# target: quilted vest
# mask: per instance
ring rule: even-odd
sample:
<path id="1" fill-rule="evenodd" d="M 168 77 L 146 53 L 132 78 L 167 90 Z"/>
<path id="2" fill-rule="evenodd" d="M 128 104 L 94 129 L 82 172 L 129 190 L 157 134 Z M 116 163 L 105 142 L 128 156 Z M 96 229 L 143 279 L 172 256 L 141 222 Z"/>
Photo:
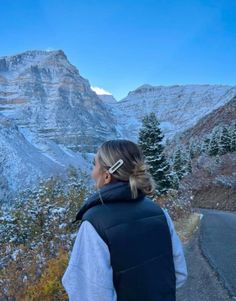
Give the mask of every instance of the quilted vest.
<path id="1" fill-rule="evenodd" d="M 117 301 L 176 301 L 176 284 L 175 271 L 172 250 L 172 245 L 170 233 L 167 221 L 164 213 L 160 206 L 139 192 L 137 199 L 131 199 L 130 185 L 126 182 L 117 182 L 105 186 L 86 201 L 76 216 L 76 220 L 88 221 L 93 225 L 97 232 L 107 245 L 110 252 L 111 264 L 113 271 L 113 281 L 117 296 Z"/>

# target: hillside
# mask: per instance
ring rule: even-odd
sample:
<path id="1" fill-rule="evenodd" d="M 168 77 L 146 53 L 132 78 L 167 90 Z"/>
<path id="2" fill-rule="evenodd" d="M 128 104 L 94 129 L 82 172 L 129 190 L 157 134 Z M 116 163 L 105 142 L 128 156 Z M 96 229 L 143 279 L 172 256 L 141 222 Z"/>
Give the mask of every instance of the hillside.
<path id="1" fill-rule="evenodd" d="M 229 153 L 222 156 L 220 158 L 203 155 L 193 161 L 192 168 L 192 173 L 187 175 L 182 179 L 181 184 L 181 190 L 191 190 L 193 194 L 192 204 L 194 207 L 209 208 L 213 208 L 221 210 L 225 210 L 236 211 L 236 152 L 232 152 L 234 153 Z"/>
<path id="2" fill-rule="evenodd" d="M 192 202 L 194 206 L 198 207 L 222 209 L 223 210 L 236 210 L 236 152 L 233 150 L 226 152 L 222 152 L 220 148 L 224 142 L 222 137 L 223 133 L 223 129 L 227 129 L 228 133 L 233 137 L 234 126 L 236 118 L 236 97 L 233 97 L 229 102 L 221 106 L 199 120 L 197 124 L 174 138 L 166 147 L 166 153 L 169 157 L 174 154 L 179 147 L 187 156 L 190 151 L 194 157 L 191 161 L 192 169 L 192 173 L 185 176 L 181 181 L 182 189 L 190 189 L 193 193 L 194 197 Z M 218 145 L 218 154 L 211 154 L 210 150 Z"/>
<path id="3" fill-rule="evenodd" d="M 231 100 L 236 94 L 236 86 L 212 85 L 194 85 L 156 86 L 144 85 L 139 88 L 129 93 L 127 97 L 113 106 L 114 109 L 118 108 L 121 113 L 119 116 L 121 124 L 124 124 L 126 119 L 130 131 L 132 131 L 133 137 L 137 137 L 139 126 L 144 115 L 151 112 L 155 112 L 160 123 L 162 130 L 165 135 L 165 139 L 171 140 L 175 135 L 179 134 L 196 125 L 199 120 L 221 106 L 222 106 Z"/>
<path id="4" fill-rule="evenodd" d="M 1 150 L 0 159 L 1 183 L 0 202 L 8 200 L 12 195 L 16 196 L 18 191 L 38 183 L 40 178 L 44 179 L 51 175 L 64 176 L 71 165 L 85 171 L 89 170 L 91 156 L 85 152 L 94 152 L 103 141 L 117 137 L 116 123 L 104 104 L 90 88 L 89 82 L 83 78 L 75 67 L 71 65 L 62 51 L 28 51 L 12 56 L 0 57 L 0 144 Z"/>
<path id="5" fill-rule="evenodd" d="M 231 124 L 232 122 L 236 120 L 236 97 L 233 97 L 230 101 L 225 104 L 214 110 L 210 113 L 200 119 L 195 126 L 190 128 L 181 134 L 178 138 L 178 143 L 185 144 L 192 140 L 201 140 L 212 132 L 214 128 L 218 127 L 227 126 Z"/>

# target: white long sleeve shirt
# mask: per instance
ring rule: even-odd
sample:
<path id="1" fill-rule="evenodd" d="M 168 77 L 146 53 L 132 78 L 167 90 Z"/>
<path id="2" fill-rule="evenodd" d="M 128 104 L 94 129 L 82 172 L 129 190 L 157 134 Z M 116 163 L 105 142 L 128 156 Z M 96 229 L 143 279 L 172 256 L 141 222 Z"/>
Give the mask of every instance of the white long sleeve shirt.
<path id="1" fill-rule="evenodd" d="M 73 247 L 68 266 L 62 279 L 62 283 L 69 297 L 69 301 L 117 301 L 117 297 L 113 282 L 113 272 L 110 259 L 110 255 L 108 247 L 99 235 L 91 223 L 87 221 L 83 221 L 80 227 Z M 187 278 L 187 270 L 186 263 L 181 242 L 175 230 L 174 225 L 169 215 L 165 209 L 163 209 L 169 226 L 171 236 L 174 262 L 176 278 L 176 289 L 183 285 Z"/>

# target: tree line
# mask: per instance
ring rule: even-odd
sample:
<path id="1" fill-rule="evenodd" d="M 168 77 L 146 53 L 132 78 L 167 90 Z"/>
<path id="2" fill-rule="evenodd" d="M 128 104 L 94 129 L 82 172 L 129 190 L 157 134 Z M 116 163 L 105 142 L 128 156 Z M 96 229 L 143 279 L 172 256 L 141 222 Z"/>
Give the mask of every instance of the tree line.
<path id="1" fill-rule="evenodd" d="M 171 189 L 179 189 L 179 182 L 182 178 L 184 176 L 192 172 L 192 160 L 203 154 L 206 154 L 210 156 L 221 156 L 227 153 L 236 151 L 236 122 L 233 122 L 230 126 L 215 127 L 211 133 L 206 137 L 204 138 L 203 142 L 192 140 L 186 148 L 179 147 L 169 159 L 166 158 L 164 154 L 164 149 L 163 140 L 164 136 L 160 128 L 160 124 L 155 114 L 153 112 L 143 117 L 142 124 L 139 133 L 138 143 L 144 154 L 150 171 L 156 183 L 157 189 L 157 195 L 162 195 L 167 193 Z"/>

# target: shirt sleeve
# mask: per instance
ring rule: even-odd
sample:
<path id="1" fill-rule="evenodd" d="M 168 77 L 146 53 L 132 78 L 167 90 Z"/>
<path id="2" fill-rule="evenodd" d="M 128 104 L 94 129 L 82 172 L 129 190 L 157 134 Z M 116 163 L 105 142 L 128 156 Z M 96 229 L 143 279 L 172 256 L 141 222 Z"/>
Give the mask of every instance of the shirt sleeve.
<path id="1" fill-rule="evenodd" d="M 113 273 L 110 261 L 110 255 L 109 250 L 106 244 L 99 235 L 91 223 L 87 221 L 83 221 L 80 227 L 73 247 L 68 266 L 62 279 L 62 283 L 69 297 L 69 301 L 116 301 L 117 297 L 113 284 Z"/>
<path id="2" fill-rule="evenodd" d="M 172 243 L 173 256 L 175 269 L 176 279 L 176 288 L 178 288 L 182 286 L 185 282 L 187 278 L 188 273 L 187 272 L 187 267 L 186 263 L 183 249 L 182 244 L 175 230 L 175 228 L 172 220 L 167 211 L 163 207 L 162 209 L 164 212 L 167 219 L 168 225 L 170 230 Z"/>

